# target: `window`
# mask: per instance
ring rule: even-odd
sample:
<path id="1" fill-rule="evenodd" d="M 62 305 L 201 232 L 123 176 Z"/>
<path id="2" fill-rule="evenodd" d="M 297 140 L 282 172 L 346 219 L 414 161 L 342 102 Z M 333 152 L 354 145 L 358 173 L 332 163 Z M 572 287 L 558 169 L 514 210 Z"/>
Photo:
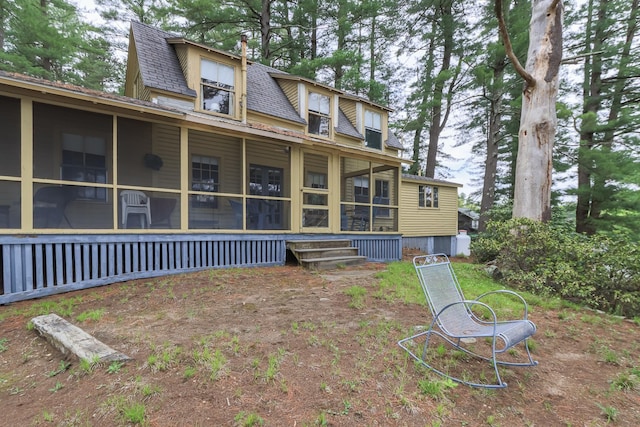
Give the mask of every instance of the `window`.
<path id="1" fill-rule="evenodd" d="M 438 187 L 427 186 L 425 185 L 419 185 L 419 206 L 421 207 L 434 208 L 438 208 Z"/>
<path id="2" fill-rule="evenodd" d="M 354 193 L 356 201 L 364 203 L 364 202 L 369 203 L 368 195 L 369 197 L 369 181 L 368 177 L 354 177 Z"/>
<path id="3" fill-rule="evenodd" d="M 378 149 L 382 149 L 381 114 L 366 110 L 365 113 L 365 143 L 367 147 Z"/>
<path id="4" fill-rule="evenodd" d="M 325 189 L 327 188 L 326 181 L 327 175 L 322 173 L 308 172 L 307 175 L 307 182 L 306 186 L 310 188 L 316 188 Z"/>
<path id="5" fill-rule="evenodd" d="M 201 100 L 203 110 L 231 115 L 233 114 L 234 96 L 235 81 L 234 74 L 234 68 L 223 64 L 208 60 L 202 58 L 201 63 Z"/>
<path id="6" fill-rule="evenodd" d="M 327 137 L 330 137 L 330 126 L 331 122 L 330 117 L 330 97 L 322 95 L 310 91 L 309 96 L 309 104 L 308 108 L 309 112 L 308 117 L 308 129 L 309 133 L 315 134 Z"/>
<path id="7" fill-rule="evenodd" d="M 390 201 L 389 190 L 389 181 L 385 180 L 375 180 L 375 195 L 373 200 L 374 204 L 384 204 L 388 205 Z M 390 217 L 390 210 L 387 208 L 380 208 L 376 208 L 376 216 L 381 217 Z"/>
<path id="8" fill-rule="evenodd" d="M 106 157 L 106 143 L 104 138 L 87 136 L 72 134 L 63 134 L 62 139 L 62 156 L 61 179 L 71 181 L 77 181 L 95 183 L 107 183 Z M 85 187 L 78 187 L 77 194 L 78 199 L 107 201 L 107 188 Z"/>
<path id="9" fill-rule="evenodd" d="M 210 192 L 219 192 L 219 168 L 218 159 L 211 157 L 194 155 L 192 158 L 192 180 L 191 187 L 193 191 Z M 196 195 L 192 202 L 194 207 L 198 207 L 217 208 L 217 200 L 215 196 L 203 195 Z"/>

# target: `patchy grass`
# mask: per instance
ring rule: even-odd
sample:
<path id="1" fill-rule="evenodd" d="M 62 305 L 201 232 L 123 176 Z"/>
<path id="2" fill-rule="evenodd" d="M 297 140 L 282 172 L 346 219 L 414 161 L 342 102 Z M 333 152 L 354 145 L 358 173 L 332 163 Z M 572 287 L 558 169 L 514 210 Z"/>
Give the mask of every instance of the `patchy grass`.
<path id="1" fill-rule="evenodd" d="M 640 415 L 624 402 L 639 399 L 640 325 L 561 302 L 524 294 L 530 305 L 530 316 L 540 329 L 530 345 L 541 366 L 532 368 L 501 368 L 500 373 L 510 386 L 503 390 L 472 389 L 447 380 L 417 365 L 395 343 L 429 324 L 431 318 L 410 261 L 384 265 L 372 264 L 357 268 L 348 267 L 326 276 L 294 267 L 218 270 L 135 281 L 0 308 L 0 411 L 17 425 L 224 425 L 245 426 L 274 425 L 417 425 L 436 426 L 459 425 L 640 425 Z M 118 362 L 68 361 L 25 326 L 33 314 L 60 310 L 107 343 L 134 358 L 125 366 Z M 468 379 L 486 379 L 493 373 L 486 365 L 462 352 L 436 345 L 429 356 Z M 503 287 L 489 278 L 481 266 L 465 262 L 453 264 L 467 298 Z M 522 312 L 522 304 L 502 295 L 486 299 L 497 306 L 498 316 L 516 316 Z M 523 349 L 515 347 L 504 357 L 522 358 Z"/>

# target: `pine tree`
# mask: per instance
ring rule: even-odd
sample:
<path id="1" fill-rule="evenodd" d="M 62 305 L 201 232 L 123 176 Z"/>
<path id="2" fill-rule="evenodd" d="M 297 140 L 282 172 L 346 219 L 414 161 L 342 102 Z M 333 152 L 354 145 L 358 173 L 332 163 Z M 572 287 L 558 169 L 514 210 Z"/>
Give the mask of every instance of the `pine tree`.
<path id="1" fill-rule="evenodd" d="M 0 51 L 0 68 L 37 77 L 78 84 L 103 90 L 113 68 L 107 65 L 106 42 L 95 31 L 92 27 L 80 21 L 76 7 L 62 0 L 16 0 L 11 9 L 11 13 L 5 21 L 4 49 Z M 89 64 L 86 60 L 91 54 L 93 56 Z"/>
<path id="2" fill-rule="evenodd" d="M 635 106 L 640 98 L 640 88 L 636 82 L 640 68 L 640 60 L 638 36 L 639 2 L 590 0 L 586 6 L 587 23 L 580 46 L 584 49 L 580 56 L 584 58 L 583 101 L 582 114 L 580 118 L 580 143 L 578 153 L 578 179 L 576 219 L 576 231 L 590 234 L 622 227 L 639 232 L 640 224 L 637 187 L 640 183 L 636 173 L 640 162 L 640 140 L 638 133 L 640 122 Z"/>

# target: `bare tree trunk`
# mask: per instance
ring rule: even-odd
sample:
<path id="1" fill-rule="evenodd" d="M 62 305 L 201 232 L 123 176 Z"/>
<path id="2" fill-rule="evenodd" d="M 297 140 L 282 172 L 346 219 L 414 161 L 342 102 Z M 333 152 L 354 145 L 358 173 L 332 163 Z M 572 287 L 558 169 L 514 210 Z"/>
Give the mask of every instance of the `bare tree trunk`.
<path id="1" fill-rule="evenodd" d="M 533 0 L 530 28 L 530 41 L 526 69 L 523 69 L 512 49 L 502 12 L 502 0 L 496 0 L 495 5 L 501 33 L 507 54 L 518 72 L 525 80 L 520 126 L 514 195 L 513 217 L 522 217 L 540 221 L 548 221 L 551 216 L 552 155 L 557 124 L 556 105 L 559 82 L 559 72 L 562 55 L 562 31 L 563 5 L 561 0 Z"/>

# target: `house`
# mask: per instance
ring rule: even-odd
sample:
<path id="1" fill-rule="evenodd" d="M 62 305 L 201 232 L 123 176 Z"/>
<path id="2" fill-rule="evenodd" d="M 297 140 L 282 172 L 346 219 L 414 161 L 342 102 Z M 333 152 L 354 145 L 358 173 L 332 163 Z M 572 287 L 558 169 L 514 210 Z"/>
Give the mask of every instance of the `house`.
<path id="1" fill-rule="evenodd" d="M 470 209 L 466 208 L 458 208 L 458 230 L 465 230 L 469 233 L 474 233 L 478 231 L 479 221 L 480 217 L 478 213 Z"/>
<path id="2" fill-rule="evenodd" d="M 399 141 L 388 128 L 389 108 L 311 80 L 295 76 L 246 60 L 246 41 L 240 56 L 220 51 L 136 22 L 131 25 L 125 97 L 0 71 L 0 199 L 0 304 L 120 281 L 215 267 L 283 265 L 289 242 L 304 240 L 348 240 L 361 256 L 382 262 L 402 258 L 401 197 L 404 193 Z M 456 187 L 443 184 L 439 203 L 447 189 Z M 433 209 L 433 224 L 441 210 Z M 452 232 L 446 226 L 434 234 Z"/>
<path id="3" fill-rule="evenodd" d="M 457 223 L 458 189 L 461 185 L 447 181 L 419 176 L 403 174 L 402 178 L 401 197 L 402 220 L 399 229 L 403 236 L 403 247 L 410 249 L 417 249 L 426 253 L 437 253 L 456 254 L 456 236 L 458 232 Z"/>

